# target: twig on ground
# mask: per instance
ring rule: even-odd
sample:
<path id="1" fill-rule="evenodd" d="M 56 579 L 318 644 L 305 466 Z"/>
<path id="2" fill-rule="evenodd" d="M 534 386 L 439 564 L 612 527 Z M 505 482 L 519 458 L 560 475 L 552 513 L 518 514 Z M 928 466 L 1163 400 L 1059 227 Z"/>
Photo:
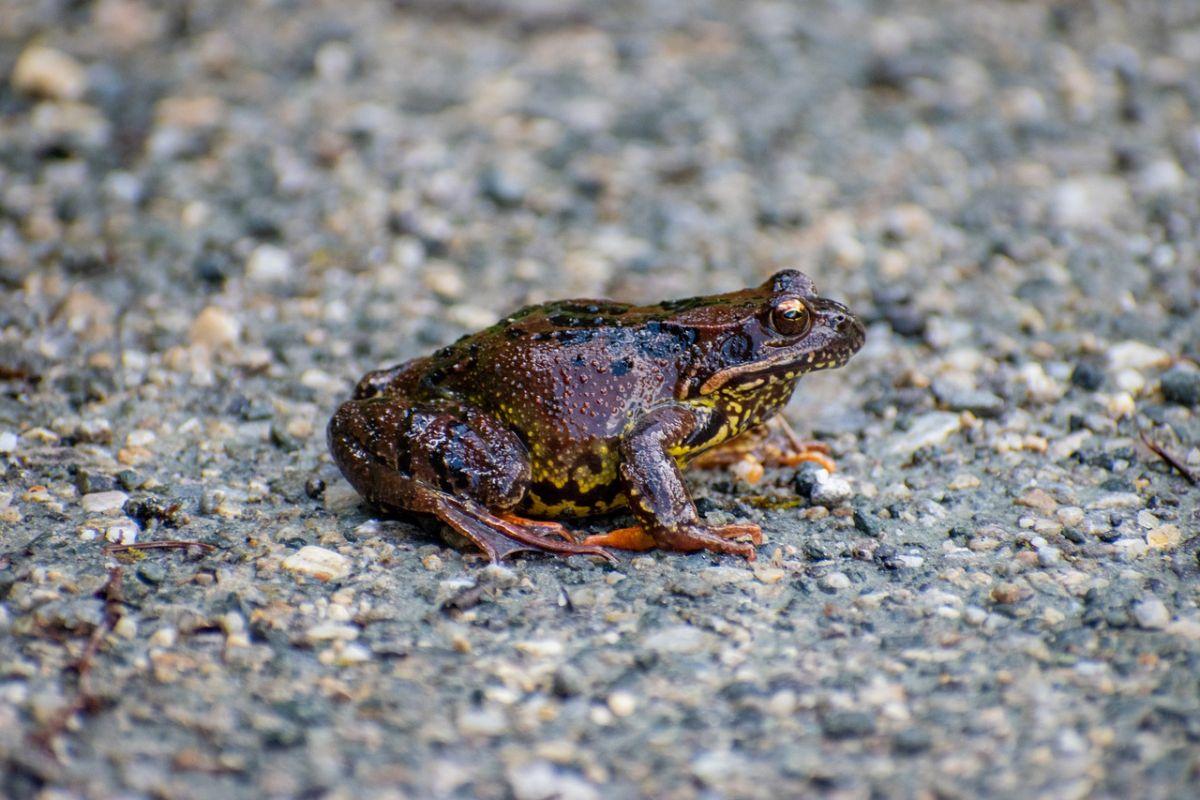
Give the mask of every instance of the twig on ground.
<path id="1" fill-rule="evenodd" d="M 75 695 L 70 702 L 40 729 L 30 737 L 55 758 L 59 757 L 53 746 L 53 739 L 65 731 L 71 717 L 77 713 L 95 710 L 99 705 L 99 700 L 90 690 L 88 678 L 95 657 L 106 635 L 112 631 L 123 614 L 121 584 L 123 573 L 122 567 L 116 566 L 110 569 L 106 581 L 98 594 L 102 594 L 105 601 L 105 613 L 103 621 L 95 627 L 82 654 L 72 665 L 78 677 Z"/>
<path id="2" fill-rule="evenodd" d="M 1180 458 L 1163 445 L 1149 438 L 1142 430 L 1139 434 L 1142 442 L 1161 459 L 1177 471 L 1193 486 L 1197 485 L 1200 481 L 1195 474 L 1190 471 Z"/>
<path id="3" fill-rule="evenodd" d="M 113 554 L 132 550 L 155 549 L 185 549 L 191 547 L 197 547 L 209 551 L 216 550 L 214 545 L 195 541 L 177 540 L 164 540 L 127 544 L 116 544 L 104 546 L 104 554 Z"/>

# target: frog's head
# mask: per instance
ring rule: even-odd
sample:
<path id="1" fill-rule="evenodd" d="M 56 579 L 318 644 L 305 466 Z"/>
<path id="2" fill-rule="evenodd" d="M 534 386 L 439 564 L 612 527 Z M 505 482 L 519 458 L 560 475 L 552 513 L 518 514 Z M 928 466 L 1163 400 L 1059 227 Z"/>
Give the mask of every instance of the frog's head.
<path id="1" fill-rule="evenodd" d="M 704 396 L 718 391 L 745 394 L 790 390 L 796 380 L 805 373 L 842 366 L 865 342 L 865 327 L 840 303 L 818 296 L 811 278 L 795 270 L 779 271 L 759 287 L 707 298 L 706 303 L 683 311 L 672 321 L 697 331 L 693 357 L 679 388 L 681 398 Z"/>

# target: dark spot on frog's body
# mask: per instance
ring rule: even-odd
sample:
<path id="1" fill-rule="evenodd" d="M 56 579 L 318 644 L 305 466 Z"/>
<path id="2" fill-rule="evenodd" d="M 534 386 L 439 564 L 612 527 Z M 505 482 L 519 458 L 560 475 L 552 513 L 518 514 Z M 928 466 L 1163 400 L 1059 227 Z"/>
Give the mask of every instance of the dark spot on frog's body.
<path id="1" fill-rule="evenodd" d="M 675 325 L 652 322 L 643 326 L 637 340 L 638 353 L 645 357 L 658 360 L 671 360 L 677 358 L 694 344 L 697 338 L 696 329 Z"/>
<path id="2" fill-rule="evenodd" d="M 731 335 L 721 344 L 721 352 L 723 357 L 727 363 L 736 363 L 747 358 L 747 354 L 751 352 L 753 348 L 752 342 L 746 337 L 742 335 Z"/>
<path id="3" fill-rule="evenodd" d="M 437 368 L 432 368 L 421 378 L 422 385 L 426 387 L 435 387 L 441 383 L 446 377 L 444 370 Z"/>
<path id="4" fill-rule="evenodd" d="M 633 362 L 631 358 L 628 357 L 612 362 L 610 369 L 611 373 L 614 377 L 619 377 L 628 373 L 633 368 Z"/>

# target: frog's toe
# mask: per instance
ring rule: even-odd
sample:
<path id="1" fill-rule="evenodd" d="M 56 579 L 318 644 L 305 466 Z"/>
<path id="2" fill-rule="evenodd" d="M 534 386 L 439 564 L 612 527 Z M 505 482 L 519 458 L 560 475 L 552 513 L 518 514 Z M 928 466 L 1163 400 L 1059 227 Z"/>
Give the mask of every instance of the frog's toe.
<path id="1" fill-rule="evenodd" d="M 711 532 L 724 539 L 732 539 L 749 538 L 754 545 L 761 545 L 763 542 L 762 530 L 757 524 L 749 523 L 735 523 L 718 527 L 711 529 Z"/>
<path id="2" fill-rule="evenodd" d="M 746 523 L 737 523 L 718 527 L 690 526 L 664 532 L 661 536 L 660 546 L 670 549 L 688 552 L 701 550 L 742 556 L 751 562 L 756 559 L 755 545 L 761 542 L 761 531 L 758 526 Z M 748 536 L 752 541 L 748 542 L 738 540 Z"/>
<path id="3" fill-rule="evenodd" d="M 767 424 L 782 434 L 788 445 L 781 449 L 776 448 L 779 452 L 769 454 L 767 461 L 777 466 L 794 467 L 805 462 L 814 462 L 831 473 L 837 470 L 836 464 L 830 455 L 830 447 L 825 443 L 801 440 L 792 428 L 782 416 L 777 416 Z"/>
<path id="4" fill-rule="evenodd" d="M 573 543 L 580 543 L 582 538 L 580 534 L 559 523 L 551 521 L 530 519 L 510 513 L 497 514 L 498 518 L 506 522 L 520 527 L 531 533 L 544 537 L 557 537 L 565 541 Z"/>

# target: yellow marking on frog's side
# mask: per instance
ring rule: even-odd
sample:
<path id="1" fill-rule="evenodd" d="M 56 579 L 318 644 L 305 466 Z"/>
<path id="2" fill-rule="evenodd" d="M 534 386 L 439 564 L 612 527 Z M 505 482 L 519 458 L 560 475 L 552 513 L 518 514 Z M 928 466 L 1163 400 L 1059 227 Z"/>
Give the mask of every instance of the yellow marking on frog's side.
<path id="1" fill-rule="evenodd" d="M 563 499 L 552 502 L 547 502 L 531 491 L 527 491 L 522 505 L 523 509 L 536 516 L 549 518 L 564 517 L 577 517 L 605 513 L 609 511 L 626 505 L 625 495 L 617 495 L 609 501 L 596 501 L 590 504 L 582 504 L 571 499 Z"/>
<path id="2" fill-rule="evenodd" d="M 585 494 L 593 490 L 597 487 L 612 484 L 617 480 L 618 476 L 617 466 L 618 462 L 616 458 L 605 458 L 601 471 L 594 471 L 586 465 L 576 466 L 572 476 L 574 484 L 579 488 L 580 493 Z"/>

